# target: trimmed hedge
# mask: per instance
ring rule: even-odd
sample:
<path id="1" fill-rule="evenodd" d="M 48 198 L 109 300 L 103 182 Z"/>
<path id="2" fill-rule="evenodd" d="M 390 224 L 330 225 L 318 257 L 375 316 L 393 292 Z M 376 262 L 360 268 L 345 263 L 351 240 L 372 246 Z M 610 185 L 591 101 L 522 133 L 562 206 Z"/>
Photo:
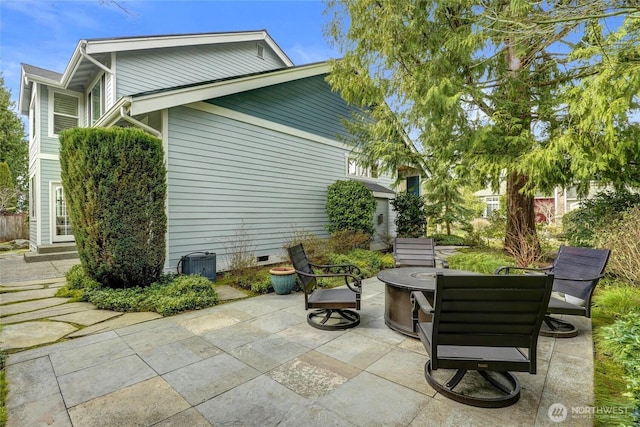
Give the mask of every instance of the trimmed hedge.
<path id="1" fill-rule="evenodd" d="M 147 286 L 156 281 L 161 275 L 165 259 L 165 238 L 166 226 L 165 201 L 166 193 L 164 157 L 161 141 L 139 129 L 127 128 L 78 128 L 63 131 L 60 136 L 60 156 L 62 183 L 80 259 L 90 277 L 103 285 L 114 288 Z"/>
<path id="2" fill-rule="evenodd" d="M 375 199 L 372 193 L 362 182 L 349 180 L 336 181 L 336 182 L 328 187 L 326 206 L 326 210 L 328 219 L 328 223 L 325 227 L 328 232 L 332 233 L 340 231 L 350 231 L 363 233 L 371 237 L 374 233 L 373 218 L 376 207 Z"/>

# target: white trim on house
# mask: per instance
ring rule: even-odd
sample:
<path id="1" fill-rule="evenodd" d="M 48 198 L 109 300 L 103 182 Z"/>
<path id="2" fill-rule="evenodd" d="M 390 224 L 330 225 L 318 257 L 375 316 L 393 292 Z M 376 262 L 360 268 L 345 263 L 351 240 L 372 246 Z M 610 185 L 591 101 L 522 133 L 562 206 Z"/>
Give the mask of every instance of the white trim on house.
<path id="1" fill-rule="evenodd" d="M 57 225 L 57 209 L 56 211 L 57 204 L 56 193 L 55 189 L 63 189 L 61 181 L 49 181 L 49 192 L 50 204 L 49 208 L 50 222 L 50 243 L 61 243 L 72 242 L 76 240 L 73 234 L 69 234 L 58 236 L 56 229 Z M 64 202 L 65 206 L 65 210 L 67 209 L 66 200 Z M 64 195 L 64 189 L 63 192 Z"/>
<path id="2" fill-rule="evenodd" d="M 295 136 L 322 144 L 343 149 L 349 149 L 345 144 L 336 141 L 319 135 L 308 132 L 292 127 L 280 124 L 223 107 L 203 102 L 191 103 L 183 106 L 186 107 L 206 112 L 231 119 L 289 135 Z"/>
<path id="3" fill-rule="evenodd" d="M 166 109 L 161 111 L 162 133 L 162 142 L 164 159 L 164 163 L 167 170 L 167 176 L 166 180 L 168 185 L 168 170 L 169 148 L 169 136 L 168 138 L 169 130 L 169 111 Z M 169 185 L 166 186 L 165 203 L 165 213 L 167 217 L 167 221 L 165 233 L 165 263 L 163 267 L 166 272 L 171 268 L 169 259 L 170 249 L 170 243 L 169 239 L 170 233 L 169 208 Z"/>
<path id="4" fill-rule="evenodd" d="M 136 50 L 190 46 L 244 42 L 253 41 L 266 43 L 287 66 L 293 66 L 294 64 L 269 35 L 265 30 L 258 31 L 237 32 L 219 33 L 210 33 L 179 35 L 173 35 L 108 39 L 100 40 L 84 40 L 79 43 L 78 48 L 84 41 L 86 44 L 86 53 L 90 55 L 93 54 L 109 52 L 119 52 Z"/>
<path id="5" fill-rule="evenodd" d="M 48 137 L 58 137 L 58 135 L 54 133 L 54 99 L 55 93 L 59 93 L 65 95 L 74 97 L 78 99 L 77 112 L 77 125 L 81 127 L 84 113 L 84 104 L 83 100 L 84 94 L 78 92 L 57 88 L 49 89 L 48 94 Z"/>
<path id="6" fill-rule="evenodd" d="M 59 155 L 57 154 L 44 153 L 40 153 L 37 155 L 37 159 L 40 160 L 49 160 L 58 161 L 59 159 Z"/>
<path id="7" fill-rule="evenodd" d="M 192 103 L 256 89 L 319 75 L 326 74 L 330 71 L 330 65 L 326 62 L 297 67 L 220 81 L 207 84 L 197 85 L 179 89 L 135 97 L 130 110 L 131 115 L 136 115 Z"/>

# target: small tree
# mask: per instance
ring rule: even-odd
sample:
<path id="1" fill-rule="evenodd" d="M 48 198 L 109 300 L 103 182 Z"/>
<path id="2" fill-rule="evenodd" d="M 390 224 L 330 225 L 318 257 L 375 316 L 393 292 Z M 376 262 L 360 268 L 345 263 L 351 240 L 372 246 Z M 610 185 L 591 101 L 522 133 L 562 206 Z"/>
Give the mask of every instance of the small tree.
<path id="1" fill-rule="evenodd" d="M 28 143 L 25 139 L 25 134 L 24 127 L 19 115 L 15 110 L 15 103 L 10 100 L 11 92 L 5 88 L 4 79 L 0 74 L 0 162 L 6 162 L 11 173 L 13 198 L 12 206 L 24 209 L 28 199 L 21 196 L 27 193 L 28 177 Z"/>
<path id="2" fill-rule="evenodd" d="M 373 216 L 375 212 L 376 204 L 375 199 L 372 193 L 362 182 L 349 180 L 337 181 L 328 187 L 326 207 L 328 222 L 325 227 L 330 234 L 339 231 L 350 231 L 363 233 L 371 237 L 374 231 L 373 222 Z"/>
<path id="3" fill-rule="evenodd" d="M 147 286 L 157 280 L 162 272 L 165 256 L 166 216 L 165 212 L 166 174 L 161 141 L 140 130 L 131 128 L 114 128 L 108 129 L 68 129 L 60 134 L 61 177 L 80 258 L 90 277 L 104 285 L 111 287 Z"/>
<path id="4" fill-rule="evenodd" d="M 397 236 L 404 238 L 410 238 L 421 237 L 425 235 L 427 220 L 426 206 L 422 198 L 412 193 L 400 193 L 391 201 L 393 209 L 397 213 L 395 221 Z"/>
<path id="5" fill-rule="evenodd" d="M 16 197 L 15 189 L 10 169 L 6 162 L 0 162 L 0 214 L 3 214 L 15 209 Z"/>

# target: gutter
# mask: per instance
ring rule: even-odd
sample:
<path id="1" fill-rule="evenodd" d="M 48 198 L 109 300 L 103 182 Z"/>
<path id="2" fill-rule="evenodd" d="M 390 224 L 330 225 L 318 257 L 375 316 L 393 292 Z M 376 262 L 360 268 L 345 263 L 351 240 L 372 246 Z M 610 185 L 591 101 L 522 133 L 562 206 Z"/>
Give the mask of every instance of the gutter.
<path id="1" fill-rule="evenodd" d="M 135 119 L 125 112 L 125 106 L 121 106 L 119 112 L 120 110 L 120 118 L 152 134 L 158 138 L 162 139 L 162 133 L 151 127 Z"/>
<path id="2" fill-rule="evenodd" d="M 81 56 L 89 61 L 106 72 L 112 75 L 113 71 L 112 70 L 90 56 L 86 53 L 87 42 L 83 40 L 80 44 L 80 49 L 79 51 Z"/>

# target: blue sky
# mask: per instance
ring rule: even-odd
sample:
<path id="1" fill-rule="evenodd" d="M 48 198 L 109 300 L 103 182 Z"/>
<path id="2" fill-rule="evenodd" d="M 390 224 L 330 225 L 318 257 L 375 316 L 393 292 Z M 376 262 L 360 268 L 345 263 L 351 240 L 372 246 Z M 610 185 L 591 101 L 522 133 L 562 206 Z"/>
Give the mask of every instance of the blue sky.
<path id="1" fill-rule="evenodd" d="M 6 86 L 12 93 L 12 99 L 17 105 L 21 62 L 59 72 L 63 72 L 79 40 L 91 38 L 254 30 L 266 29 L 272 37 L 296 65 L 325 60 L 340 54 L 330 47 L 322 32 L 328 17 L 324 15 L 325 3 L 319 0 L 237 0 L 233 1 L 211 0 L 190 1 L 168 0 L 123 0 L 116 3 L 106 0 L 0 0 L 0 67 Z M 122 5 L 130 13 L 126 13 L 117 6 Z"/>

